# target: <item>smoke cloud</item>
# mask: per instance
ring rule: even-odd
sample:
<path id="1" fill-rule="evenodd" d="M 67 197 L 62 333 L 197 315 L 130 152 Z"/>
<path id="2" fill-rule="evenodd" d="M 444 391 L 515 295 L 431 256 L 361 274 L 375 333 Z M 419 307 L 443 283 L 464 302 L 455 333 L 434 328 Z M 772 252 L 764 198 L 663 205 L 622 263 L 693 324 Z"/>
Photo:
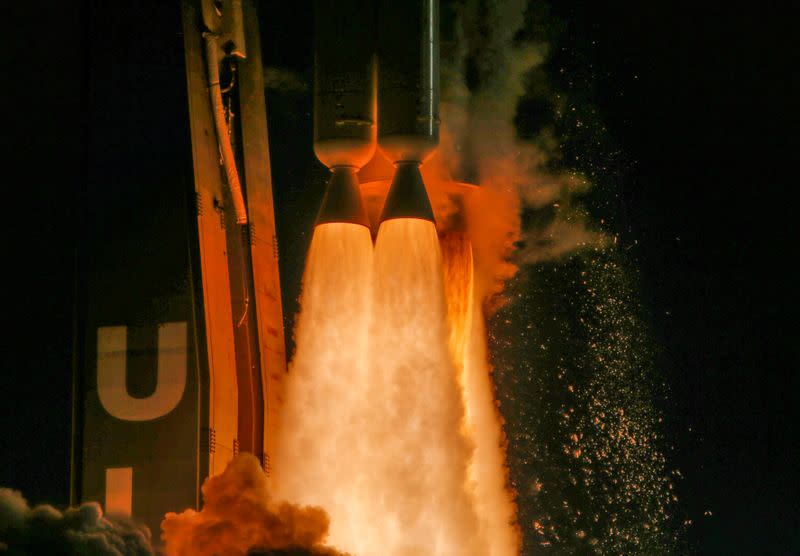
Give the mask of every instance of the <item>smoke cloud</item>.
<path id="1" fill-rule="evenodd" d="M 319 507 L 295 505 L 273 500 L 269 491 L 267 479 L 256 457 L 245 453 L 234 458 L 221 475 L 207 478 L 202 488 L 204 506 L 201 511 L 187 510 L 179 514 L 169 512 L 162 523 L 162 536 L 168 556 L 201 556 L 288 555 L 341 556 L 345 554 L 323 545 L 328 533 L 329 519 L 325 511 Z"/>
<path id="2" fill-rule="evenodd" d="M 576 200 L 591 188 L 591 183 L 581 175 L 558 169 L 558 143 L 551 128 L 544 127 L 531 138 L 520 137 L 515 122 L 520 101 L 542 84 L 537 80 L 550 49 L 546 42 L 520 38 L 525 22 L 526 0 L 467 0 L 452 6 L 456 13 L 452 36 L 444 38 L 442 62 L 442 131 L 439 159 L 453 178 L 476 181 L 480 186 L 467 202 L 467 221 L 474 250 L 477 286 L 486 298 L 496 298 L 504 283 L 516 273 L 517 265 L 556 259 L 582 248 L 603 245 L 610 239 L 599 230 L 594 229 Z M 523 224 L 520 216 L 523 211 L 538 216 Z M 536 91 L 537 96 L 555 96 L 549 92 Z"/>
<path id="3" fill-rule="evenodd" d="M 61 555 L 110 556 L 148 556 L 154 554 L 150 540 L 150 531 L 145 527 L 125 518 L 104 516 L 100 505 L 94 502 L 85 503 L 76 508 L 69 508 L 62 512 L 50 505 L 39 505 L 32 508 L 19 491 L 0 487 L 0 554 L 11 556 L 57 556 Z"/>

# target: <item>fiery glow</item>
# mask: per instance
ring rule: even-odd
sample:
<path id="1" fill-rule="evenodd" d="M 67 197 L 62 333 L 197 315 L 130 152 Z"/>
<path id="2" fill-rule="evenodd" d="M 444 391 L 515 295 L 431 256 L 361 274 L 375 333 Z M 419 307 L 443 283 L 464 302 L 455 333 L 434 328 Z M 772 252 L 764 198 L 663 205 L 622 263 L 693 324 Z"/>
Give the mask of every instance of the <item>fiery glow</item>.
<path id="1" fill-rule="evenodd" d="M 250 454 L 243 453 L 236 456 L 221 474 L 207 478 L 202 487 L 204 506 L 200 512 L 188 509 L 181 513 L 167 513 L 162 524 L 162 536 L 166 556 L 242 556 L 254 550 L 260 554 L 301 554 L 311 556 L 346 556 L 324 544 L 327 535 L 328 517 L 323 509 L 315 507 L 305 507 L 274 500 L 269 490 L 266 478 L 258 460 Z M 112 554 L 104 550 L 101 554 Z M 146 554 L 138 551 L 134 554 Z"/>
<path id="2" fill-rule="evenodd" d="M 502 419 L 497 408 L 488 362 L 486 333 L 483 315 L 480 310 L 482 298 L 474 289 L 472 245 L 463 233 L 450 232 L 442 238 L 445 283 L 450 324 L 450 346 L 459 374 L 466 413 L 465 417 L 466 433 L 474 444 L 474 453 L 468 469 L 468 479 L 472 489 L 474 504 L 483 534 L 489 543 L 488 555 L 497 556 L 519 554 L 521 535 L 516 523 L 516 508 L 507 486 L 508 472 L 505 459 L 506 440 L 502 430 Z"/>
<path id="3" fill-rule="evenodd" d="M 459 233 L 446 236 L 441 244 L 434 224 L 425 220 L 401 219 L 383 222 L 373 251 L 368 229 L 353 224 L 326 224 L 316 228 L 307 264 L 296 336 L 297 349 L 291 367 L 275 466 L 276 494 L 292 502 L 322 506 L 331 516 L 329 544 L 355 555 L 510 556 L 520 550 L 512 500 L 507 490 L 502 433 L 486 361 L 485 336 L 480 311 L 475 311 L 471 250 L 468 239 Z"/>
<path id="4" fill-rule="evenodd" d="M 279 497 L 297 503 L 323 506 L 332 518 L 331 543 L 335 546 L 352 548 L 352 539 L 360 538 L 362 528 L 369 518 L 369 493 L 365 488 L 369 448 L 364 431 L 366 424 L 365 400 L 368 394 L 366 359 L 366 343 L 370 314 L 373 250 L 369 229 L 359 225 L 330 223 L 316 226 L 307 260 L 301 299 L 302 308 L 296 328 L 296 349 L 290 368 L 273 466 L 275 491 Z"/>
<path id="5" fill-rule="evenodd" d="M 374 389 L 371 395 L 381 409 L 374 419 L 380 424 L 374 440 L 381 448 L 373 453 L 376 467 L 374 494 L 381 504 L 375 513 L 393 539 L 394 549 L 384 554 L 482 555 L 487 553 L 485 542 L 479 535 L 478 519 L 466 483 L 468 466 L 473 448 L 462 432 L 464 408 L 456 371 L 448 347 L 448 328 L 439 242 L 434 225 L 424 220 L 401 219 L 384 222 L 379 232 L 375 252 L 374 317 L 370 339 L 370 358 Z M 375 550 L 365 550 L 360 554 L 374 554 Z"/>

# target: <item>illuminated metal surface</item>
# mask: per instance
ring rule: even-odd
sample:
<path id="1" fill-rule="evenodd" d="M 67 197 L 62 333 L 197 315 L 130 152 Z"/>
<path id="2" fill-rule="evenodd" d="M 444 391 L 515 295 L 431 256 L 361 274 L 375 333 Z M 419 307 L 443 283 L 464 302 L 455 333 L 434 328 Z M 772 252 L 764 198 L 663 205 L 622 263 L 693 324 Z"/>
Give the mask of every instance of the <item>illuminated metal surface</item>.
<path id="1" fill-rule="evenodd" d="M 90 205 L 103 208 L 90 213 L 80 260 L 86 291 L 77 332 L 72 502 L 104 501 L 108 511 L 131 515 L 149 527 L 156 541 L 164 513 L 200 506 L 200 485 L 207 476 L 220 473 L 238 450 L 247 448 L 267 466 L 271 430 L 275 429 L 285 357 L 261 61 L 257 54 L 239 63 L 239 111 L 243 117 L 241 128 L 242 167 L 250 220 L 249 227 L 237 226 L 220 165 L 203 60 L 200 0 L 184 0 L 169 20 L 173 33 L 158 32 L 168 46 L 163 59 L 144 58 L 142 65 L 165 82 L 163 87 L 124 98 L 150 108 L 165 94 L 174 95 L 188 108 L 147 122 L 148 128 L 169 138 L 169 155 L 145 172 L 142 151 L 165 149 L 162 143 L 143 143 L 137 133 L 121 134 L 121 145 L 92 144 L 93 154 L 107 174 L 91 177 L 87 195 Z M 113 98 L 95 109 L 98 117 L 129 123 L 123 102 Z M 253 1 L 245 2 L 247 42 L 258 51 L 258 32 Z M 119 85 L 117 73 L 92 82 L 95 87 Z M 166 167 L 165 180 L 157 171 Z M 188 166 L 193 172 L 182 180 Z"/>
<path id="2" fill-rule="evenodd" d="M 260 364 L 259 364 L 263 419 L 260 448 L 254 444 L 252 451 L 256 456 L 261 456 L 262 464 L 269 471 L 269 461 L 274 451 L 274 432 L 278 425 L 278 413 L 283 397 L 283 383 L 286 372 L 286 348 L 283 324 L 283 313 L 278 262 L 279 257 L 275 218 L 265 96 L 258 20 L 254 3 L 246 0 L 243 5 L 245 39 L 248 45 L 248 57 L 239 63 L 241 127 L 244 156 L 243 166 L 246 185 L 249 222 L 250 257 L 252 274 L 252 293 L 254 297 Z"/>

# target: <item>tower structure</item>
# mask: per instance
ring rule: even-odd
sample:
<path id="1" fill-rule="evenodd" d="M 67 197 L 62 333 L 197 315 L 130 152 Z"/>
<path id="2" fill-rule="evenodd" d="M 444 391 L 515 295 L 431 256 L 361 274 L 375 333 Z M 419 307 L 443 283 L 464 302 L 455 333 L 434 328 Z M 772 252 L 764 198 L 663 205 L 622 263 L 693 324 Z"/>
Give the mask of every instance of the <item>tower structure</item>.
<path id="1" fill-rule="evenodd" d="M 75 334 L 72 472 L 71 502 L 98 500 L 107 513 L 130 515 L 149 526 L 156 540 L 164 513 L 200 507 L 200 488 L 205 477 L 219 473 L 239 450 L 259 456 L 267 474 L 286 360 L 259 31 L 255 1 L 184 0 L 178 5 L 151 9 L 138 2 L 93 5 L 93 20 L 105 32 L 91 35 L 89 68 L 89 175 L 81 198 L 85 211 L 78 257 L 78 305 Z"/>

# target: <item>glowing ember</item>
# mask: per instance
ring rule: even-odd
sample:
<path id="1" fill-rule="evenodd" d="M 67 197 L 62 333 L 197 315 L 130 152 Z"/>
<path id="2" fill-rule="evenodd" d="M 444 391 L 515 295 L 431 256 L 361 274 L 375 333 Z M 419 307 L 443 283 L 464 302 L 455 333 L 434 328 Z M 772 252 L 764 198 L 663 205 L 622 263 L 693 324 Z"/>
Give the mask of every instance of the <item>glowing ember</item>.
<path id="1" fill-rule="evenodd" d="M 373 254 L 368 229 L 350 224 L 327 224 L 316 228 L 307 264 L 297 331 L 297 349 L 291 369 L 275 468 L 277 494 L 293 502 L 323 506 L 331 516 L 330 545 L 357 555 L 504 556 L 518 553 L 519 543 L 511 495 L 506 491 L 503 439 L 485 359 L 485 335 L 481 313 L 473 309 L 471 248 L 463 237 L 445 243 L 445 269 L 435 226 L 424 220 L 402 219 L 383 222 Z"/>

